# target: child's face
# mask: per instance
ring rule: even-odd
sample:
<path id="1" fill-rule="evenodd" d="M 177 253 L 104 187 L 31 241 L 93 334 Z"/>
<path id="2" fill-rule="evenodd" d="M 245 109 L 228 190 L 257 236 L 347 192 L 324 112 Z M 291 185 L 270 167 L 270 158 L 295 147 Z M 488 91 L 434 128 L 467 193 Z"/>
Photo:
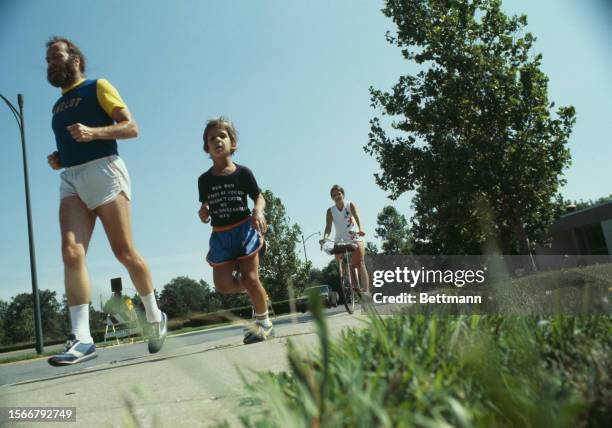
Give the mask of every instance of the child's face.
<path id="1" fill-rule="evenodd" d="M 342 203 L 344 198 L 344 196 L 340 190 L 334 189 L 332 192 L 331 196 L 333 200 L 337 203 Z"/>
<path id="2" fill-rule="evenodd" d="M 215 127 L 210 130 L 207 135 L 207 139 L 208 151 L 212 158 L 215 159 L 226 157 L 232 154 L 232 149 L 236 150 L 236 143 L 232 141 L 229 134 L 225 128 L 221 127 Z"/>

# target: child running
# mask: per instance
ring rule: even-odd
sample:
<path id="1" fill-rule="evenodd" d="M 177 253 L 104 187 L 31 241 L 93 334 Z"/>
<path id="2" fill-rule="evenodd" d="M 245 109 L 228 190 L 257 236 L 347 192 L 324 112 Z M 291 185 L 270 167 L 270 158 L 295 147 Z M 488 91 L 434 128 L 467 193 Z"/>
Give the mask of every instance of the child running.
<path id="1" fill-rule="evenodd" d="M 213 269 L 213 280 L 217 292 L 229 294 L 247 292 L 255 309 L 255 324 L 246 331 L 243 343 L 248 344 L 263 341 L 273 334 L 273 327 L 268 315 L 266 293 L 259 279 L 259 254 L 264 246 L 264 234 L 268 228 L 263 213 L 265 206 L 265 200 L 253 174 L 249 168 L 233 163 L 232 156 L 237 148 L 237 132 L 231 121 L 226 118 L 221 117 L 207 121 L 203 136 L 204 142 L 203 149 L 212 158 L 213 166 L 198 178 L 199 200 L 202 204 L 198 213 L 202 222 L 207 223 L 212 220 L 213 231 L 211 235 L 207 260 Z M 255 202 L 251 213 L 248 207 L 247 195 Z M 237 265 L 240 275 L 232 275 Z"/>

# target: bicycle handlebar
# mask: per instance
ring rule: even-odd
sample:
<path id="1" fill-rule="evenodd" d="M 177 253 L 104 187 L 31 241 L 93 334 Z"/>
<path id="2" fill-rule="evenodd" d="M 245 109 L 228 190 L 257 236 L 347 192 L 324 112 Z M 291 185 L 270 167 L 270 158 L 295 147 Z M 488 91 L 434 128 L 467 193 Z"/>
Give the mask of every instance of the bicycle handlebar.
<path id="1" fill-rule="evenodd" d="M 325 244 L 321 244 L 321 250 L 325 252 L 330 255 L 349 253 L 351 253 L 357 249 L 358 247 L 356 243 L 352 241 L 335 241 L 328 238 L 323 238 L 323 241 L 330 243 L 333 243 L 333 247 L 328 245 L 324 248 Z"/>

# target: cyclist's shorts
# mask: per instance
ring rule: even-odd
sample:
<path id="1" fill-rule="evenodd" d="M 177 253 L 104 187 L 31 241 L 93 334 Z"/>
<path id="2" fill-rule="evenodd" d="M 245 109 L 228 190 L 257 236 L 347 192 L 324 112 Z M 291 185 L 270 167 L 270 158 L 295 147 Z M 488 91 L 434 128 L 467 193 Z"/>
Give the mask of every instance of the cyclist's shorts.
<path id="1" fill-rule="evenodd" d="M 206 258 L 208 263 L 213 267 L 232 262 L 235 263 L 252 257 L 259 253 L 261 258 L 264 254 L 265 248 L 263 237 L 253 227 L 251 221 L 251 217 L 248 217 L 237 224 L 221 228 L 214 228 L 209 241 L 209 251 Z"/>

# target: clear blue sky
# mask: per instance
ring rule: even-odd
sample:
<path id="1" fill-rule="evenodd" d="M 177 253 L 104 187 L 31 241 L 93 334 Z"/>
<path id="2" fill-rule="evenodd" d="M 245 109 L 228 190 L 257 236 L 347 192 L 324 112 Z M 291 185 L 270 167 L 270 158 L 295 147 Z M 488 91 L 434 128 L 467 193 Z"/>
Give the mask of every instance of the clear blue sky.
<path id="1" fill-rule="evenodd" d="M 135 243 L 150 265 L 157 290 L 179 274 L 211 282 L 211 269 L 204 261 L 211 227 L 199 223 L 196 178 L 212 164 L 201 150 L 201 135 L 206 119 L 222 114 L 234 120 L 240 135 L 239 150 L 234 160 L 252 168 L 262 188 L 271 190 L 284 202 L 292 222 L 298 223 L 306 236 L 323 229 L 325 209 L 332 204 L 327 190 L 335 183 L 342 184 L 360 209 L 369 241 L 373 239 L 377 214 L 388 203 L 410 218 L 410 194 L 392 202 L 374 183 L 375 161 L 363 152 L 369 128 L 368 120 L 377 114 L 369 105 L 368 86 L 389 89 L 401 74 L 413 69 L 384 38 L 385 30 L 394 30 L 391 22 L 380 13 L 381 1 L 179 1 L 0 1 L 0 93 L 15 101 L 18 91 L 25 96 L 26 126 L 39 287 L 64 293 L 58 221 L 59 174 L 48 167 L 45 156 L 54 150 L 50 109 L 60 93 L 46 82 L 45 42 L 52 34 L 72 38 L 88 57 L 88 78 L 106 77 L 118 89 L 141 127 L 138 139 L 119 142 L 119 152 L 127 164 L 133 181 L 133 215 Z M 537 36 L 536 50 L 544 55 L 543 68 L 550 78 L 549 95 L 558 105 L 575 105 L 578 118 L 570 142 L 573 164 L 566 174 L 568 182 L 562 193 L 568 198 L 592 199 L 612 193 L 612 144 L 612 54 L 608 44 L 612 37 L 612 15 L 606 0 L 541 0 L 534 2 L 515 0 L 503 2 L 507 13 L 528 13 L 530 31 Z M 0 104 L 0 193 L 2 197 L 0 235 L 0 299 L 6 300 L 18 293 L 31 291 L 22 165 L 17 126 L 7 107 Z M 114 259 L 99 222 L 90 246 L 88 261 L 96 307 L 101 294 L 110 295 L 109 279 L 121 275 L 129 294 L 134 292 L 125 269 Z M 328 262 L 313 238 L 307 243 L 308 256 L 318 268 Z"/>

